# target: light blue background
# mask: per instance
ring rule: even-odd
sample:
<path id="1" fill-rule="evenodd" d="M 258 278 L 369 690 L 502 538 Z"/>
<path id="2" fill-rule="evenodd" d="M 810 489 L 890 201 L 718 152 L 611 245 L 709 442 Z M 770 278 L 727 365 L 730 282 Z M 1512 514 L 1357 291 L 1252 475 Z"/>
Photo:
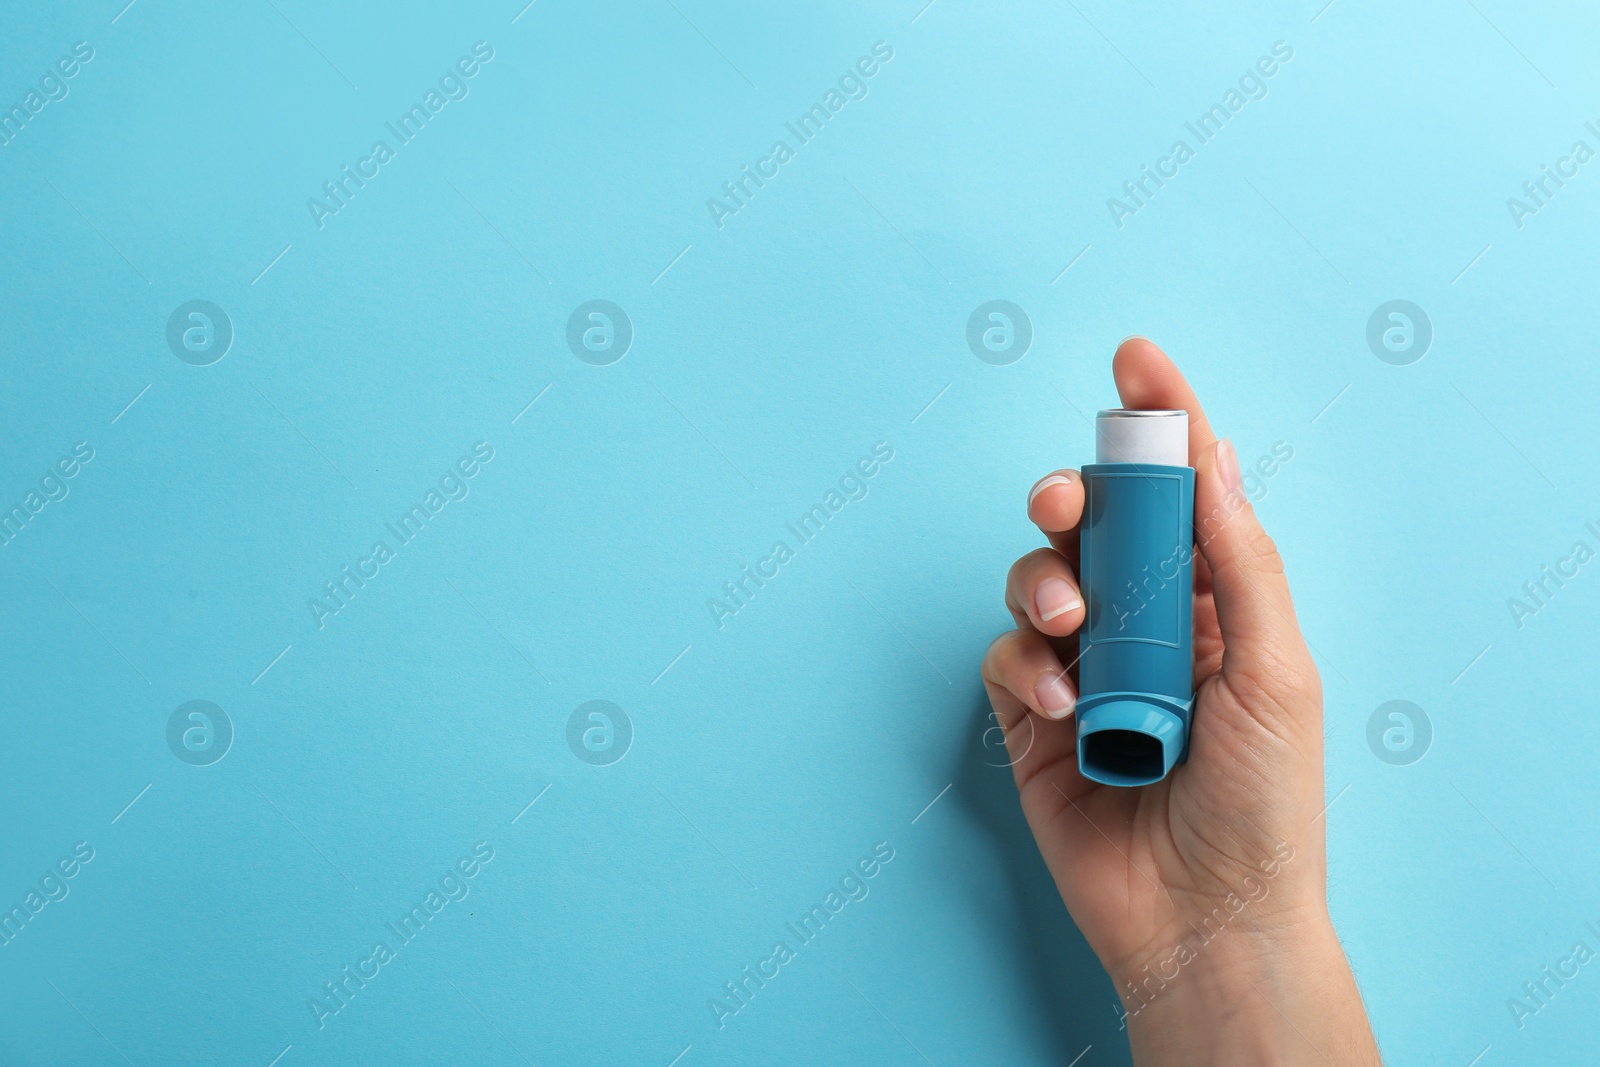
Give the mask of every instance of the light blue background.
<path id="1" fill-rule="evenodd" d="M 1591 163 L 1519 230 L 1505 203 L 1600 119 L 1595 13 L 1577 4 L 1202 4 L 832 3 L 766 10 L 694 0 L 380 5 L 99 3 L 5 12 L 0 38 L 0 103 L 10 106 L 80 39 L 96 56 L 0 155 L 0 500 L 9 509 L 80 439 L 97 455 L 1 554 L 0 904 L 8 908 L 80 839 L 97 855 L 0 955 L 0 1063 L 35 1064 L 596 1064 L 1127 1063 L 1110 985 L 1060 906 L 1018 813 L 1008 770 L 987 766 L 978 660 L 1002 628 L 1005 568 L 1039 541 L 1022 508 L 1035 477 L 1089 458 L 1088 412 L 1112 402 L 1108 354 L 1136 330 L 1173 352 L 1245 460 L 1293 446 L 1257 506 L 1282 548 L 1326 687 L 1331 906 L 1392 1064 L 1548 1064 L 1587 1056 L 1600 995 L 1597 964 L 1518 1030 L 1506 1002 L 1600 921 L 1593 842 L 1597 568 L 1591 563 L 1519 630 L 1506 603 L 1600 521 L 1594 325 L 1600 162 Z M 870 889 L 719 1032 L 706 1004 L 880 840 L 896 849 Z M 321 231 L 305 205 L 479 39 L 495 59 Z M 305 605 L 479 440 L 497 457 L 323 629 Z M 720 231 L 705 203 L 881 39 L 895 58 Z M 705 605 L 879 440 L 895 459 L 720 631 Z M 322 1030 L 306 1005 L 480 839 L 496 858 Z M 1279 40 L 1294 59 L 1121 229 L 1105 205 Z M 167 315 L 194 297 L 225 307 L 237 334 L 226 359 L 195 368 L 167 349 Z M 567 315 L 596 297 L 625 307 L 637 334 L 624 360 L 595 368 L 566 348 Z M 991 367 L 967 350 L 966 316 L 996 297 L 1025 307 L 1036 337 L 1019 363 Z M 167 749 L 167 716 L 191 698 L 217 702 L 237 731 L 225 760 L 194 768 Z M 625 708 L 637 735 L 621 763 L 592 767 L 567 748 L 567 717 L 592 698 Z M 1366 746 L 1367 716 L 1391 698 L 1419 703 L 1436 733 L 1420 763 L 1390 767 Z M 1420 363 L 1388 366 L 1365 343 L 1368 315 L 1392 298 L 1423 306 L 1436 334 Z"/>

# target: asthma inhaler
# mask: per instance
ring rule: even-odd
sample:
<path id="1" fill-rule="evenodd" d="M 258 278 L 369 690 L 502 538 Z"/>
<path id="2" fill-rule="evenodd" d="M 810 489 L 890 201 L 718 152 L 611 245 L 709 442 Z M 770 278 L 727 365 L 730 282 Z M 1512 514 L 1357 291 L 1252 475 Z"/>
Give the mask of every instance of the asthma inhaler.
<path id="1" fill-rule="evenodd" d="M 1086 497 L 1080 536 L 1080 577 L 1088 614 L 1080 632 L 1079 697 L 1076 706 L 1079 768 L 1086 779 L 1114 786 L 1140 786 L 1160 781 L 1187 756 L 1193 698 L 1192 663 L 1192 581 L 1194 470 L 1188 466 L 1188 417 L 1185 411 L 1102 410 L 1096 418 L 1096 462 L 1081 469 Z"/>

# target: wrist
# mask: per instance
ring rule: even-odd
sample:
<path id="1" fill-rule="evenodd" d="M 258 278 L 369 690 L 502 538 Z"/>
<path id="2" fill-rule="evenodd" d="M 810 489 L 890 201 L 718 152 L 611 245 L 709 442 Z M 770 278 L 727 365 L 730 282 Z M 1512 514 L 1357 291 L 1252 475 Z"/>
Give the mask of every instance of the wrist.
<path id="1" fill-rule="evenodd" d="M 1216 1063 L 1239 1067 L 1255 1064 L 1380 1064 L 1358 991 L 1326 910 L 1318 904 L 1278 914 L 1271 923 L 1236 924 L 1219 928 L 1210 923 L 1139 961 L 1136 968 L 1119 968 L 1112 976 L 1122 1003 L 1134 1061 L 1141 1067 Z"/>

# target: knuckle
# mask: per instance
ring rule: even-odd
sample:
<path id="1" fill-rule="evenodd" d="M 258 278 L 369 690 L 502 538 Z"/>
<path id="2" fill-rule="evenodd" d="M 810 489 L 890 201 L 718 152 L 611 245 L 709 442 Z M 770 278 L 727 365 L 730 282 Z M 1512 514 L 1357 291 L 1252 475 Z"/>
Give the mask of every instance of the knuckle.
<path id="1" fill-rule="evenodd" d="M 1280 574 L 1284 572 L 1284 564 L 1280 553 L 1273 539 L 1258 525 L 1250 534 L 1244 549 L 1258 570 Z"/>
<path id="2" fill-rule="evenodd" d="M 1053 656 L 1044 638 L 1035 632 L 1024 630 L 1012 630 L 1002 634 L 993 641 L 986 652 L 981 669 L 982 678 L 1004 688 L 1015 689 L 1017 685 L 1031 686 L 1034 675 L 1047 668 Z"/>
<path id="3" fill-rule="evenodd" d="M 1245 707 L 1263 707 L 1291 715 L 1308 702 L 1318 699 L 1321 691 L 1320 674 L 1306 651 L 1269 644 L 1254 649 L 1244 662 L 1236 664 L 1227 672 L 1229 687 Z"/>
<path id="4" fill-rule="evenodd" d="M 1257 524 L 1252 524 L 1252 529 L 1245 531 L 1238 538 L 1218 536 L 1206 543 L 1210 565 L 1214 576 L 1241 569 L 1245 574 L 1284 574 L 1284 566 L 1282 558 L 1273 539 Z"/>
<path id="5" fill-rule="evenodd" d="M 998 635 L 990 644 L 984 655 L 980 671 L 982 678 L 998 684 L 1004 685 L 1003 676 L 1007 665 L 1014 660 L 1017 641 L 1021 633 L 1015 629 Z"/>
<path id="6" fill-rule="evenodd" d="M 1052 548 L 1046 547 L 1031 551 L 1015 561 L 1008 572 L 1006 584 L 1008 604 L 1019 605 L 1030 601 L 1034 585 L 1042 577 L 1064 571 L 1070 578 L 1070 568 L 1066 566 L 1064 558 Z"/>
<path id="7" fill-rule="evenodd" d="M 1033 550 L 1021 557 L 1015 564 L 1015 568 L 1026 573 L 1035 573 L 1040 569 L 1048 567 L 1061 560 L 1060 555 L 1051 547 L 1042 547 Z"/>

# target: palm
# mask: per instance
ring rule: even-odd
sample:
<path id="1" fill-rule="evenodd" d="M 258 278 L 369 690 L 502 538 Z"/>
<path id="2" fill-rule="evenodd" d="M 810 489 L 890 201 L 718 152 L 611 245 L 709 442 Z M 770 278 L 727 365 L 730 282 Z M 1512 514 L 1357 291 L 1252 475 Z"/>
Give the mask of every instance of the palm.
<path id="1" fill-rule="evenodd" d="M 1230 688 L 1221 670 L 1224 649 L 1207 566 L 1195 559 L 1194 639 L 1196 696 L 1190 759 L 1161 782 L 1137 789 L 1107 786 L 1087 780 L 1077 771 L 1076 720 L 1048 721 L 1031 714 L 1009 738 L 1023 810 L 1065 903 L 1097 954 L 1112 968 L 1154 947 L 1169 946 L 1200 926 L 1250 875 L 1261 876 L 1255 865 L 1288 838 L 1282 813 L 1300 808 L 1293 797 L 1267 797 L 1250 784 L 1259 753 L 1273 741 L 1259 721 Z M 1065 663 L 1075 660 L 1077 638 L 1052 639 Z M 1282 782 L 1305 780 L 1301 774 L 1287 773 Z"/>
<path id="2" fill-rule="evenodd" d="M 1160 783 L 1139 789 L 1111 787 L 1089 781 L 1076 772 L 1076 721 L 1049 722 L 1029 715 L 1018 747 L 1026 753 L 1014 763 L 1023 809 L 1065 902 L 1102 958 L 1121 958 L 1135 951 L 1181 918 L 1174 897 L 1194 893 L 1194 874 L 1206 861 L 1201 844 L 1213 832 L 1203 814 L 1215 806 L 1199 803 L 1211 790 L 1204 779 L 1218 775 L 1218 762 L 1211 760 L 1181 766 Z M 1215 725 L 1210 714 L 1214 687 L 1207 685 L 1221 663 L 1222 641 L 1211 591 L 1209 570 L 1199 558 L 1195 562 L 1194 640 L 1197 696 L 1192 745 L 1209 748 Z M 1075 662 L 1077 638 L 1055 640 L 1063 662 Z M 1034 732 L 1030 746 L 1026 735 L 1030 725 Z"/>

